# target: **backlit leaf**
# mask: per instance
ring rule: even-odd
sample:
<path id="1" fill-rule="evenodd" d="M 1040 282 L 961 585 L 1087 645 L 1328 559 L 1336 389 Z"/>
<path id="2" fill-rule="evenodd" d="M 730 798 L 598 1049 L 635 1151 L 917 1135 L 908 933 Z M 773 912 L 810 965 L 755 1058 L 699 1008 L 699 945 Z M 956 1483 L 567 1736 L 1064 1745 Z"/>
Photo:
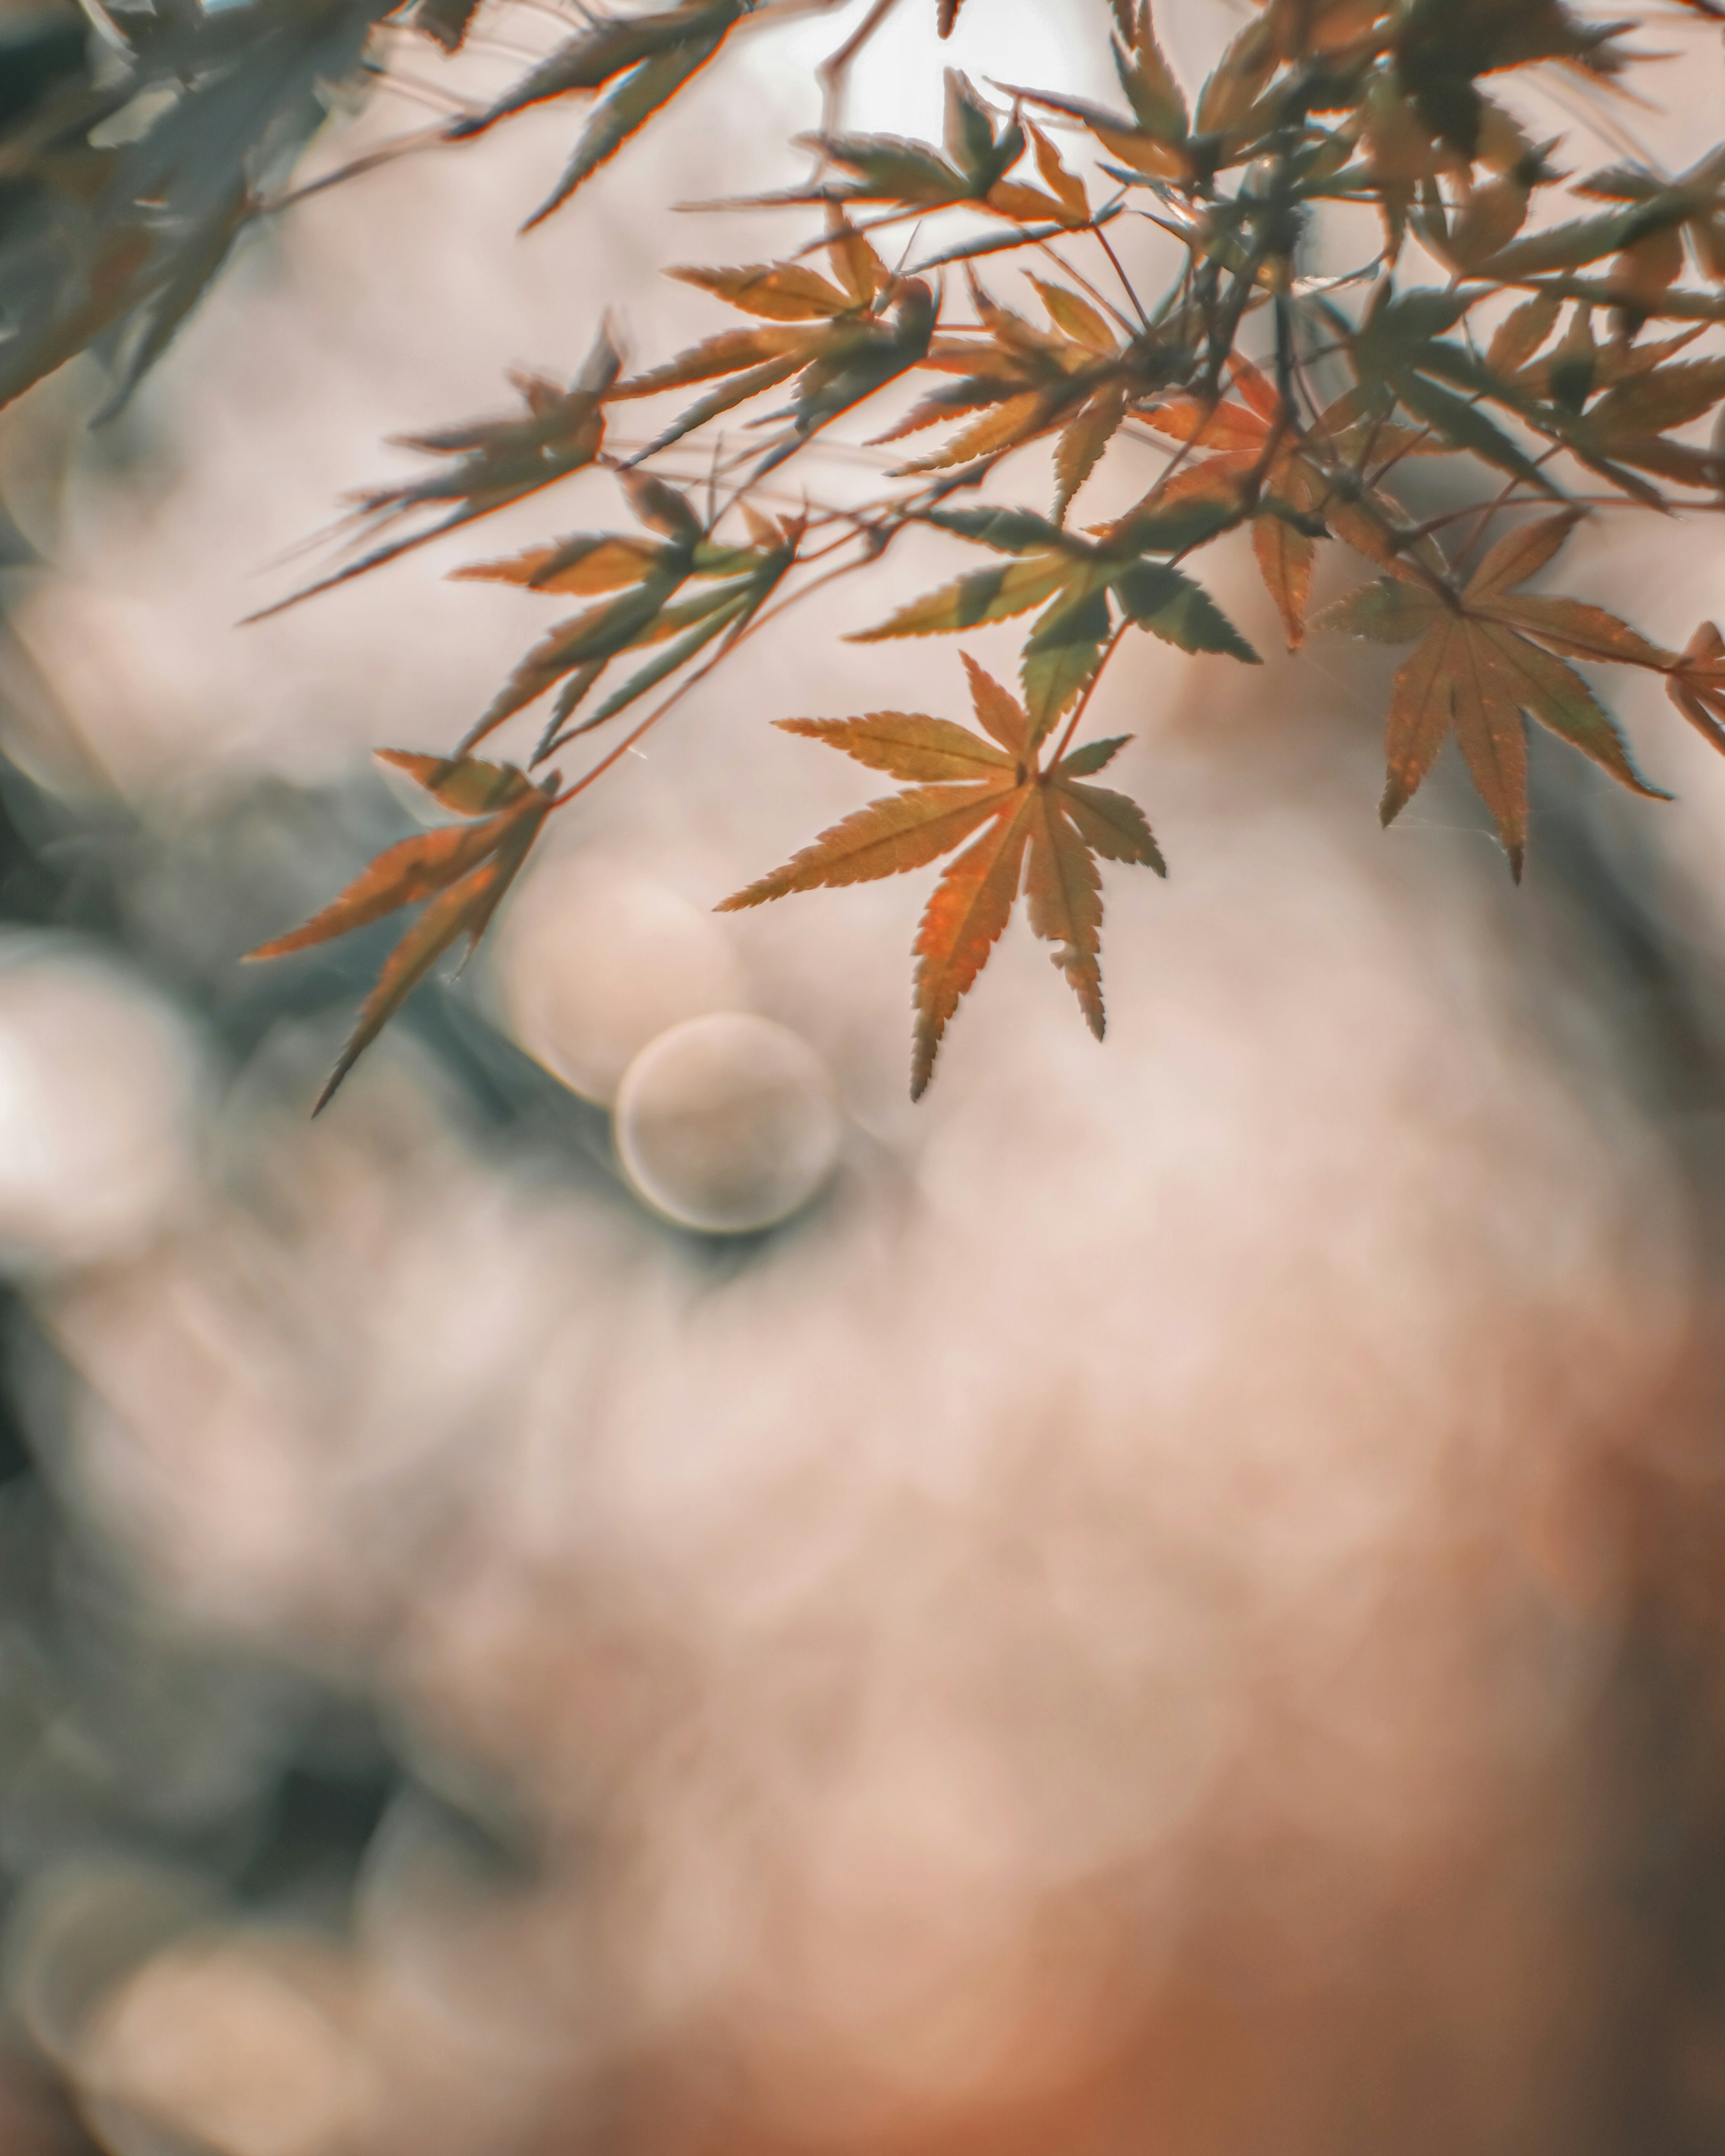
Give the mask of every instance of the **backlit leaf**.
<path id="1" fill-rule="evenodd" d="M 1478 598 L 1520 584 L 1548 564 L 1572 533 L 1579 513 L 1565 511 L 1538 521 L 1520 524 L 1491 548 L 1468 583 L 1469 597 Z"/>
<path id="2" fill-rule="evenodd" d="M 962 654 L 978 721 L 995 742 L 1012 757 L 1021 758 L 1029 754 L 1031 746 L 1028 715 L 1014 697 L 989 675 L 968 654 Z"/>
<path id="3" fill-rule="evenodd" d="M 738 911 L 797 891 L 869 880 L 924 866 L 962 842 L 983 821 L 998 814 L 1002 799 L 1014 792 L 1009 775 L 983 783 L 927 786 L 876 801 L 826 830 L 784 865 L 723 901 L 719 911 Z"/>
<path id="4" fill-rule="evenodd" d="M 1147 866 L 1159 875 L 1167 875 L 1166 865 L 1139 804 L 1113 789 L 1095 787 L 1067 774 L 1093 766 L 1080 766 L 1081 750 L 1059 767 L 1055 782 L 1067 814 L 1088 845 L 1101 858 Z"/>
<path id="5" fill-rule="evenodd" d="M 1070 504 L 1100 461 L 1125 418 L 1127 408 L 1127 392 L 1117 384 L 1098 392 L 1084 403 L 1063 429 L 1055 454 L 1056 482 L 1055 510 L 1056 518 L 1063 521 Z"/>
<path id="6" fill-rule="evenodd" d="M 826 742 L 870 767 L 908 780 L 930 782 L 992 779 L 993 773 L 1011 767 L 1011 759 L 999 748 L 953 722 L 922 715 L 880 712 L 851 720 L 790 719 L 774 722 L 782 731 Z"/>
<path id="7" fill-rule="evenodd" d="M 859 643 L 954 632 L 1027 612 L 1043 604 L 1065 584 L 1070 573 L 1070 562 L 1062 556 L 1036 555 L 1019 558 L 996 568 L 973 572 L 898 609 L 887 621 L 871 629 L 852 633 L 848 640 Z"/>
<path id="8" fill-rule="evenodd" d="M 1099 950 L 1102 907 L 1096 856 L 1166 870 L 1142 812 L 1126 796 L 1084 783 L 1084 775 L 1101 769 L 1122 746 L 1120 737 L 1082 746 L 1045 772 L 1038 768 L 1033 716 L 966 654 L 974 709 L 990 740 L 946 721 L 915 714 L 878 713 L 855 719 L 781 721 L 786 731 L 824 742 L 874 767 L 922 782 L 843 819 L 779 869 L 722 902 L 720 911 L 739 910 L 799 891 L 871 880 L 926 865 L 963 845 L 932 893 L 916 936 L 912 1098 L 925 1091 L 945 1027 L 985 963 L 1012 911 L 1029 850 L 1028 901 L 1032 932 L 1050 942 L 1097 1037 L 1104 1029 Z"/>
<path id="9" fill-rule="evenodd" d="M 535 105 L 567 95 L 609 90 L 594 109 L 557 187 L 531 221 L 536 223 L 551 213 L 715 56 L 736 24 L 752 12 L 757 0 L 684 0 L 669 8 L 633 15 L 595 17 L 477 116 L 457 118 L 446 131 L 452 140 L 467 139 Z"/>
<path id="10" fill-rule="evenodd" d="M 505 804 L 482 820 L 426 833 L 387 850 L 338 898 L 301 927 L 249 953 L 255 960 L 283 956 L 341 936 L 423 899 L 431 901 L 393 950 L 313 1110 L 321 1112 L 362 1053 L 442 954 L 465 934 L 475 943 L 522 864 L 552 805 L 554 777 L 542 791 L 506 767 L 451 762 L 440 779 L 417 767 L 437 762 L 399 753 L 388 759 L 433 788 L 454 789 L 449 803 L 472 814 L 465 802 L 488 787 Z"/>
<path id="11" fill-rule="evenodd" d="M 377 858 L 339 896 L 298 928 L 255 948 L 246 956 L 255 961 L 289 955 L 345 935 L 444 889 L 490 854 L 500 834 L 495 819 L 477 825 L 447 826 L 400 841 Z"/>
<path id="12" fill-rule="evenodd" d="M 1388 578 L 1357 591 L 1327 611 L 1317 625 L 1382 641 L 1419 640 L 1394 679 L 1389 724 L 1389 778 L 1381 811 L 1387 824 L 1416 791 L 1452 726 L 1475 783 L 1492 814 L 1517 876 L 1520 876 L 1527 824 L 1527 763 L 1524 714 L 1582 751 L 1620 783 L 1639 793 L 1666 798 L 1640 777 L 1620 734 L 1586 683 L 1558 653 L 1640 665 L 1668 672 L 1671 659 L 1603 610 L 1569 600 L 1518 594 L 1512 588 L 1549 563 L 1574 526 L 1578 515 L 1568 511 L 1515 527 L 1492 547 L 1461 591 Z"/>
<path id="13" fill-rule="evenodd" d="M 546 545 L 534 547 L 513 557 L 465 565 L 450 572 L 453 580 L 501 582 L 551 594 L 598 595 L 636 583 L 653 566 L 659 552 L 652 542 L 625 536 L 583 534 Z"/>
<path id="14" fill-rule="evenodd" d="M 1106 1028 L 1099 962 L 1103 906 L 1101 880 L 1093 854 L 1068 817 L 1054 788 L 1037 788 L 1029 823 L 1029 850 L 1025 878 L 1026 911 L 1033 934 L 1055 945 L 1055 960 L 1072 987 L 1092 1033 L 1101 1040 Z"/>
<path id="15" fill-rule="evenodd" d="M 1099 308 L 1077 293 L 1034 275 L 1029 280 L 1042 298 L 1053 320 L 1066 335 L 1096 354 L 1111 357 L 1118 346 L 1115 331 Z"/>
<path id="16" fill-rule="evenodd" d="M 1317 551 L 1313 539 L 1286 521 L 1271 514 L 1255 519 L 1252 535 L 1255 556 L 1266 587 L 1282 619 L 1289 649 L 1296 649 L 1304 639 L 1307 605 Z"/>
<path id="17" fill-rule="evenodd" d="M 1423 586 L 1392 578 L 1385 578 L 1357 589 L 1322 612 L 1310 624 L 1319 632 L 1347 634 L 1365 639 L 1394 644 L 1406 642 L 1427 632 L 1441 610 L 1440 602 Z"/>
<path id="18" fill-rule="evenodd" d="M 1020 672 L 1031 722 L 1031 740 L 1039 743 L 1095 676 L 1112 626 L 1106 588 L 1081 589 L 1045 613 L 1023 648 Z"/>
<path id="19" fill-rule="evenodd" d="M 1086 777 L 1105 768 L 1132 737 L 1122 735 L 1082 744 L 1063 758 L 1055 768 L 1055 777 L 1065 779 Z"/>
<path id="20" fill-rule="evenodd" d="M 963 997 L 975 982 L 1008 922 L 1018 891 L 1034 792 L 1026 788 L 1013 796 L 1010 807 L 947 869 L 927 903 L 914 942 L 916 1026 L 911 1091 L 912 1100 L 920 1099 L 929 1084 L 942 1038 Z"/>
<path id="21" fill-rule="evenodd" d="M 716 54 L 730 25 L 725 25 L 703 36 L 691 36 L 674 49 L 644 60 L 621 80 L 591 115 L 573 154 L 552 192 L 527 221 L 525 229 L 531 229 L 552 213 Z"/>
<path id="22" fill-rule="evenodd" d="M 1114 587 L 1128 615 L 1141 627 L 1189 653 L 1224 654 L 1247 664 L 1261 664 L 1259 655 L 1199 586 L 1170 564 L 1143 562 L 1124 572 Z"/>
<path id="23" fill-rule="evenodd" d="M 1514 308 L 1495 331 L 1487 350 L 1486 364 L 1492 372 L 1503 376 L 1512 374 L 1528 363 L 1549 340 L 1562 310 L 1562 302 L 1550 295 L 1538 294 Z"/>
<path id="24" fill-rule="evenodd" d="M 1659 670 L 1669 665 L 1671 657 L 1604 608 L 1559 596 L 1499 593 L 1491 606 L 1494 617 L 1536 639 L 1550 649 L 1586 660 L 1623 663 Z"/>
<path id="25" fill-rule="evenodd" d="M 858 303 L 855 295 L 840 290 L 816 271 L 803 264 L 794 262 L 732 269 L 679 268 L 667 274 L 709 291 L 746 311 L 769 320 L 791 321 L 830 318 L 853 311 Z"/>
<path id="26" fill-rule="evenodd" d="M 511 804 L 532 790 L 532 782 L 515 766 L 460 757 L 441 758 L 405 751 L 383 750 L 374 752 L 379 760 L 399 769 L 434 795 L 441 804 L 468 817 L 489 814 Z"/>
<path id="27" fill-rule="evenodd" d="M 1028 119 L 1024 123 L 1032 146 L 1039 175 L 1045 188 L 1067 217 L 1075 223 L 1088 222 L 1091 209 L 1083 182 L 1065 167 L 1052 139 Z"/>
<path id="28" fill-rule="evenodd" d="M 1667 679 L 1667 692 L 1678 710 L 1714 747 L 1725 754 L 1725 639 L 1716 624 L 1710 621 L 1702 624 Z"/>
<path id="29" fill-rule="evenodd" d="M 536 377 L 523 377 L 519 384 L 526 408 L 524 416 L 483 420 L 403 438 L 403 445 L 447 460 L 441 470 L 416 482 L 368 490 L 357 496 L 362 526 L 373 533 L 418 511 L 447 506 L 447 513 L 404 536 L 372 548 L 355 561 L 253 618 L 258 620 L 374 569 L 483 516 L 512 505 L 595 461 L 604 436 L 603 401 L 620 369 L 620 358 L 608 331 L 602 331 L 576 382 L 566 392 Z"/>

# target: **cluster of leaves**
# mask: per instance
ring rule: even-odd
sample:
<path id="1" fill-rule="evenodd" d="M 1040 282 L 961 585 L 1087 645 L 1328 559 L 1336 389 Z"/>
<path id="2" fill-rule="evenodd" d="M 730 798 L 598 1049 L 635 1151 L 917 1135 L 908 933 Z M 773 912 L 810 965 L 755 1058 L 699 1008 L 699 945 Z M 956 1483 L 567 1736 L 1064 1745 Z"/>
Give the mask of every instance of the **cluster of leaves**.
<path id="1" fill-rule="evenodd" d="M 588 788 L 695 684 L 804 596 L 875 562 L 908 531 L 940 533 L 992 557 L 853 635 L 860 643 L 1024 623 L 1017 698 L 966 660 L 980 734 L 927 713 L 786 723 L 905 782 L 728 903 L 917 868 L 953 851 L 917 933 L 914 1091 L 1020 895 L 1100 1034 L 1101 860 L 1163 865 L 1138 808 L 1090 780 L 1119 745 L 1076 740 L 1110 657 L 1137 630 L 1192 654 L 1258 658 L 1192 569 L 1199 551 L 1246 534 L 1291 649 L 1316 631 L 1413 645 L 1391 690 L 1384 821 L 1406 805 L 1451 732 L 1519 877 L 1527 841 L 1528 722 L 1563 739 L 1620 784 L 1654 795 L 1583 666 L 1622 665 L 1658 675 L 1686 719 L 1725 748 L 1725 639 L 1704 623 L 1680 651 L 1581 600 L 1527 588 L 1583 521 L 1611 512 L 1709 515 L 1725 505 L 1725 354 L 1702 341 L 1725 318 L 1725 147 L 1669 176 L 1644 157 L 1574 176 L 1532 128 L 1520 79 L 1590 100 L 1603 128 L 1648 59 L 1625 26 L 1584 19 L 1562 0 L 1260 0 L 1191 99 L 1159 42 L 1149 0 L 1088 0 L 1111 51 L 1121 103 L 949 75 L 939 145 L 844 128 L 835 64 L 812 179 L 749 203 L 804 208 L 819 225 L 790 259 L 671 272 L 749 319 L 632 374 L 607 330 L 572 384 L 519 378 L 524 412 L 414 437 L 430 475 L 357 497 L 358 554 L 323 582 L 340 582 L 583 470 L 613 474 L 639 528 L 582 531 L 463 572 L 585 603 L 538 642 L 427 781 L 450 807 L 481 803 L 483 821 L 395 850 L 282 951 L 424 897 L 428 909 L 392 959 L 341 1069 L 440 951 L 481 925 L 548 811 Z M 495 100 L 439 131 L 461 140 L 552 98 L 595 100 L 547 214 L 742 32 L 789 11 L 793 0 L 615 0 Z M 146 200 L 184 234 L 172 142 L 194 139 L 191 110 L 261 66 L 246 27 L 290 0 L 248 0 L 220 12 L 230 57 L 187 72 L 167 115 L 127 144 L 125 183 L 85 189 L 99 217 Z M 861 507 L 786 495 L 779 472 L 867 408 L 882 479 Z M 1075 529 L 1072 506 L 1126 449 L 1164 454 L 1156 481 L 1124 511 Z M 1366 211 L 1378 239 L 1373 258 L 1345 276 L 1305 274 L 1321 220 L 1357 232 Z M 521 769 L 475 762 L 473 746 L 549 695 L 551 712 Z M 565 790 L 527 774 L 665 689 Z M 321 37 L 362 55 L 393 16 L 327 0 Z M 1359 556 L 1371 580 L 1312 618 L 1313 583 L 1327 547 Z M 452 50 L 466 34 L 473 0 L 413 0 L 406 19 Z M 999 474 L 1040 444 L 1053 462 L 1046 507 L 1007 498 Z M 174 277 L 157 263 L 140 351 L 160 348 Z M 258 200 L 250 145 L 203 208 Z M 1714 0 L 1666 0 L 1671 31 L 1712 35 Z M 1126 264 L 1158 248 L 1172 268 L 1160 294 L 1144 295 Z M 1446 506 L 1415 514 L 1409 475 L 1435 468 Z M 711 459 L 703 497 L 672 461 L 704 443 Z M 333 43 L 270 80 L 321 81 Z M 1013 305 L 983 280 L 982 263 L 1024 276 Z M 675 400 L 643 439 L 632 408 Z M 839 59 L 893 13 L 878 0 Z"/>
<path id="2" fill-rule="evenodd" d="M 537 786 L 516 767 L 463 757 L 444 759 L 392 750 L 381 752 L 384 761 L 402 770 L 461 820 L 402 841 L 377 857 L 337 898 L 297 930 L 267 943 L 249 955 L 259 959 L 285 956 L 342 936 L 422 901 L 425 907 L 396 943 L 316 1105 L 321 1111 L 359 1056 L 440 957 L 465 935 L 470 950 L 476 945 L 531 848 L 557 793 L 557 774 Z"/>

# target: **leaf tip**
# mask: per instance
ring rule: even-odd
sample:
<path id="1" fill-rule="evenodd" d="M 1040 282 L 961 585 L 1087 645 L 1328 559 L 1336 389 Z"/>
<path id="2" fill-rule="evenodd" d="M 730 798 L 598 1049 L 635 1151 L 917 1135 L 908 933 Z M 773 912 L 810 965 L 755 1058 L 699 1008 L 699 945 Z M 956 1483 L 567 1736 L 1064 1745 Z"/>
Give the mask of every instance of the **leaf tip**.
<path id="1" fill-rule="evenodd" d="M 316 1121 L 332 1100 L 352 1066 L 349 1060 L 344 1059 L 338 1062 L 326 1081 L 311 1111 L 309 1120 Z"/>

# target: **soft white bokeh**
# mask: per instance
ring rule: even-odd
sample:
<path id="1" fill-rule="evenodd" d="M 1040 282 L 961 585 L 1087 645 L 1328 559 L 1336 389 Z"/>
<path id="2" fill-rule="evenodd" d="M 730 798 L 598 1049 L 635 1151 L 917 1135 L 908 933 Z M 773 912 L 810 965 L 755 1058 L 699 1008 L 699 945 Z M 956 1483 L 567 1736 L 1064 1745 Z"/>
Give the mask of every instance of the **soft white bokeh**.
<path id="1" fill-rule="evenodd" d="M 660 1034 L 633 1060 L 618 1090 L 615 1126 L 619 1152 L 634 1188 L 655 1209 L 680 1224 L 714 1234 L 751 1233 L 778 1224 L 802 1209 L 825 1183 L 838 1162 L 843 1120 L 829 1074 L 816 1051 L 788 1028 L 749 1014 L 721 1014 L 690 1019 Z"/>
<path id="2" fill-rule="evenodd" d="M 713 916 L 624 860 L 576 854 L 552 858 L 530 869 L 500 928 L 492 963 L 506 1024 L 520 1045 L 579 1094 L 608 1106 L 630 1063 L 655 1037 L 691 1019 L 737 1009 L 750 999 L 747 976 L 733 942 Z"/>
<path id="3" fill-rule="evenodd" d="M 173 1009 L 132 976 L 71 937 L 18 937 L 0 947 L 0 1255 L 14 1268 L 61 1267 L 120 1255 L 151 1237 L 186 1196 L 193 1173 L 193 1142 L 201 1076 L 196 1038 Z"/>
<path id="4" fill-rule="evenodd" d="M 189 1939 L 148 1961 L 101 2010 L 80 2051 L 80 2074 L 93 2120 L 115 2156 L 155 2156 L 164 2135 L 188 2133 L 223 2156 L 331 2156 L 367 2130 L 368 2077 L 343 2025 L 347 1988 L 323 1956 L 302 1947 L 296 1953 L 205 1936 Z"/>

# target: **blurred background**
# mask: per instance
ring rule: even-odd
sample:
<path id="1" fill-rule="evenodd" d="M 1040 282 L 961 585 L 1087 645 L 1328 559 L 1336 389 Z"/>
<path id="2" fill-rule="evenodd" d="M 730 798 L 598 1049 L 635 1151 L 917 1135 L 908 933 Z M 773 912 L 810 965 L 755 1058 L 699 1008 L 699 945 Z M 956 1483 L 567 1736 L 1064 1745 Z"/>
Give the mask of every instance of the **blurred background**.
<path id="1" fill-rule="evenodd" d="M 303 546 L 355 484 L 409 468 L 384 437 L 501 408 L 508 366 L 571 375 L 607 309 L 643 363 L 709 331 L 714 308 L 657 267 L 763 258 L 805 236 L 798 213 L 680 215 L 670 204 L 790 183 L 850 5 L 791 21 L 737 48 L 564 214 L 518 240 L 572 131 L 556 105 L 474 145 L 392 162 L 257 229 L 161 368 L 116 418 L 99 362 L 80 358 L 0 414 L 0 2149 L 7 2156 L 717 2156 L 717 2151 L 1183 2156 L 1701 2156 L 1725 2138 L 1725 772 L 1656 695 L 1609 684 L 1665 808 L 1618 794 L 1579 759 L 1538 752 L 1530 873 L 1518 892 L 1459 777 L 1440 777 L 1387 836 L 1375 819 L 1387 659 L 1322 642 L 1289 661 L 1247 557 L 1214 556 L 1216 589 L 1267 658 L 1258 671 L 1135 642 L 1097 701 L 1173 875 L 1107 878 L 1109 1041 L 1098 1050 L 1043 954 L 1012 932 L 954 1026 L 926 1102 L 907 1101 L 908 962 L 920 879 L 715 917 L 712 905 L 864 798 L 850 769 L 763 721 L 894 706 L 963 711 L 957 648 L 839 644 L 951 566 L 908 549 L 740 658 L 557 826 L 474 965 L 417 998 L 315 1124 L 307 1112 L 390 930 L 255 969 L 239 954 L 303 917 L 421 813 L 367 751 L 448 748 L 547 619 L 529 594 L 444 576 L 557 531 L 629 527 L 603 473 L 268 623 L 235 625 L 309 574 Z M 973 0 L 949 49 L 910 6 L 858 62 L 857 124 L 937 134 L 943 59 L 988 78 L 1104 94 L 1101 9 L 1076 0 Z M 417 42 L 311 143 L 312 175 L 506 80 L 568 27 L 525 3 L 496 10 L 452 69 Z M 1575 542 L 1564 583 L 1671 644 L 1725 606 L 1725 562 L 1711 526 Z M 1577 169 L 1619 154 L 1625 125 L 1677 167 L 1717 131 L 1717 32 L 1666 23 L 1662 108 L 1544 112 Z M 6 0 L 0 94 L 18 111 L 100 30 L 44 0 Z M 1163 30 L 1191 83 L 1239 18 L 1183 0 Z M 834 449 L 809 479 L 825 500 L 873 485 L 881 461 Z M 993 629 L 968 647 L 1004 675 L 1013 639 Z"/>

